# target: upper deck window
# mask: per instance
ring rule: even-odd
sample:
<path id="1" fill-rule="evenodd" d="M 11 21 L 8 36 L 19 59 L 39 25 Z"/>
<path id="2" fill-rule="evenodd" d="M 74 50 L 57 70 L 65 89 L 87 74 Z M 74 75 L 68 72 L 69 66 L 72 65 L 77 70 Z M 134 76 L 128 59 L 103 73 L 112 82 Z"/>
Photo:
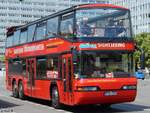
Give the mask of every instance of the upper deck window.
<path id="1" fill-rule="evenodd" d="M 14 45 L 18 45 L 19 43 L 20 34 L 20 30 L 18 30 L 14 32 Z"/>
<path id="2" fill-rule="evenodd" d="M 90 9 L 85 9 L 77 10 L 76 13 L 76 23 L 77 37 L 103 37 L 110 38 L 129 37 L 127 38 L 131 37 L 130 19 L 129 12 L 128 10 L 119 9 L 111 8 L 98 8 L 96 9 L 92 8 L 88 8 Z"/>
<path id="3" fill-rule="evenodd" d="M 47 22 L 47 38 L 54 37 L 57 35 L 58 29 L 58 17 L 54 17 L 56 18 L 50 18 Z"/>
<path id="4" fill-rule="evenodd" d="M 26 30 L 22 30 L 21 33 L 20 40 L 20 44 L 26 43 L 27 39 L 27 30 L 25 29 Z"/>
<path id="5" fill-rule="evenodd" d="M 73 13 L 68 13 L 70 14 L 66 14 L 61 17 L 60 31 L 61 36 L 67 38 L 68 38 L 72 37 L 73 33 Z"/>
<path id="6" fill-rule="evenodd" d="M 6 46 L 9 47 L 13 45 L 13 33 L 11 36 L 10 34 L 7 38 Z"/>
<path id="7" fill-rule="evenodd" d="M 36 24 L 29 26 L 28 29 L 28 42 L 30 42 L 34 40 L 35 31 L 36 25 Z"/>
<path id="8" fill-rule="evenodd" d="M 45 39 L 46 33 L 46 22 L 44 21 L 45 22 L 38 23 L 36 29 L 36 34 L 35 37 L 36 35 L 36 40 L 38 40 Z"/>

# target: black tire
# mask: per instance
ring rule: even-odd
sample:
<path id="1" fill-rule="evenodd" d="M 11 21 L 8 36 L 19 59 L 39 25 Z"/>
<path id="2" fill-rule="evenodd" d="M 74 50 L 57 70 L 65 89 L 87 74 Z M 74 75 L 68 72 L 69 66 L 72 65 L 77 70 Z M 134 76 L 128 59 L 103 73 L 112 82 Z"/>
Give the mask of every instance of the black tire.
<path id="1" fill-rule="evenodd" d="M 18 92 L 19 98 L 23 100 L 24 98 L 25 100 L 24 89 L 22 82 L 21 80 L 19 83 L 18 90 Z"/>
<path id="2" fill-rule="evenodd" d="M 16 98 L 18 98 L 18 90 L 17 86 L 16 81 L 14 81 L 12 87 L 12 96 Z"/>
<path id="3" fill-rule="evenodd" d="M 111 108 L 111 104 L 101 104 L 101 107 L 104 109 L 110 109 Z"/>
<path id="4" fill-rule="evenodd" d="M 56 86 L 52 88 L 52 95 L 51 93 L 52 97 L 52 106 L 57 109 L 61 108 L 61 105 L 59 101 L 59 95 L 58 88 Z"/>

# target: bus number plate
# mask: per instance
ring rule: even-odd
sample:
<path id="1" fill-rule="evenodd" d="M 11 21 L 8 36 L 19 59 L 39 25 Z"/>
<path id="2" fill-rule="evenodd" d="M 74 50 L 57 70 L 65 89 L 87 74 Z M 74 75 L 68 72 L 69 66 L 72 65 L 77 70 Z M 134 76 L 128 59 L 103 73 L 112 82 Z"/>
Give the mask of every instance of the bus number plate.
<path id="1" fill-rule="evenodd" d="M 117 92 L 115 91 L 108 91 L 104 92 L 104 95 L 107 96 L 113 96 L 117 95 Z"/>

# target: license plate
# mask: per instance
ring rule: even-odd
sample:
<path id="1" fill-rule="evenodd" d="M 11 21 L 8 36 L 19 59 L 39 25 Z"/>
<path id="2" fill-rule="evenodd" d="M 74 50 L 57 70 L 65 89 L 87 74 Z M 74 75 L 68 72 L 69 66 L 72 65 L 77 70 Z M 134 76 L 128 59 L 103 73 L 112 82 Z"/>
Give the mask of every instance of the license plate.
<path id="1" fill-rule="evenodd" d="M 117 92 L 115 91 L 107 91 L 103 94 L 106 96 L 113 96 L 117 95 Z"/>

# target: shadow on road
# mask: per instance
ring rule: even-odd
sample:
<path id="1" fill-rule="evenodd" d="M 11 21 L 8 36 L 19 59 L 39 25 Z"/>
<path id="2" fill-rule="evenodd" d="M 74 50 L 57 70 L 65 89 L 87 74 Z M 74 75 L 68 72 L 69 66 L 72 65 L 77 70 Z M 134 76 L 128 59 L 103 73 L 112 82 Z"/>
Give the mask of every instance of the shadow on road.
<path id="1" fill-rule="evenodd" d="M 3 100 L 0 100 L 0 111 L 2 109 L 6 109 L 11 108 L 16 106 L 20 106 L 13 103 L 8 102 Z"/>
<path id="2" fill-rule="evenodd" d="M 114 108 L 106 108 L 108 109 L 103 108 L 99 105 L 86 105 L 88 106 L 83 106 L 69 107 L 65 107 L 64 110 L 69 112 L 76 113 L 88 113 L 86 112 L 91 113 L 113 113 L 120 112 L 124 112 L 126 111 Z"/>
<path id="3" fill-rule="evenodd" d="M 88 113 L 86 112 L 91 113 L 105 113 L 103 112 L 108 113 L 115 113 L 120 112 L 118 113 L 125 112 L 137 112 L 144 111 L 146 109 L 150 109 L 150 106 L 139 105 L 135 104 L 120 104 L 116 105 L 111 105 L 113 106 L 108 109 L 103 108 L 99 105 L 90 105 L 86 106 L 70 107 L 65 107 L 64 110 L 75 113 Z"/>
<path id="4" fill-rule="evenodd" d="M 124 104 L 119 104 L 113 105 L 109 108 L 106 109 L 102 107 L 99 105 L 94 105 L 78 106 L 73 107 L 69 106 L 63 106 L 62 110 L 74 113 L 88 113 L 86 112 L 91 113 L 105 113 L 103 112 L 108 113 L 118 113 L 116 112 L 120 113 L 123 112 L 121 113 L 126 112 L 138 112 L 143 111 L 147 109 L 150 109 L 150 106 L 135 104 L 137 103 L 126 103 Z M 52 104 L 48 101 L 40 100 L 41 99 L 28 98 L 27 101 L 32 101 L 30 102 L 37 103 L 43 105 L 49 106 Z"/>

